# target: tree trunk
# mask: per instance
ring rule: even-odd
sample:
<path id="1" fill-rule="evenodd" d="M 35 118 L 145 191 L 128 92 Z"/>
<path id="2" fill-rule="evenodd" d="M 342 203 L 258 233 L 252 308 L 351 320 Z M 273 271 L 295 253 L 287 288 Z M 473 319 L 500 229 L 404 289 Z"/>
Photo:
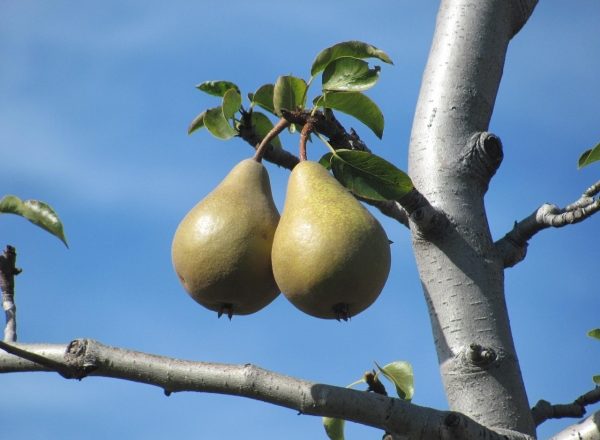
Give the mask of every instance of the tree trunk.
<path id="1" fill-rule="evenodd" d="M 535 5 L 536 1 L 478 0 L 443 0 L 439 10 L 434 38 L 422 84 L 412 129 L 409 153 L 409 173 L 416 187 L 450 222 L 443 231 L 425 232 L 412 223 L 413 245 L 421 280 L 428 305 L 441 372 L 450 408 L 468 415 L 483 425 L 498 429 L 508 429 L 534 435 L 535 430 L 512 338 L 504 295 L 503 263 L 496 250 L 489 230 L 483 199 L 490 180 L 502 160 L 502 147 L 498 138 L 487 131 L 502 73 L 508 43 L 528 19 Z"/>

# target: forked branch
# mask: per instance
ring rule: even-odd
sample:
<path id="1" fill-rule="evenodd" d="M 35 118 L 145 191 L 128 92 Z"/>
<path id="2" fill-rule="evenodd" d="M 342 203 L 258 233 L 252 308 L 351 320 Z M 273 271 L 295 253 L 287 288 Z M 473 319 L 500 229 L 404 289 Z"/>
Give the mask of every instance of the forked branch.
<path id="1" fill-rule="evenodd" d="M 423 407 L 379 394 L 305 381 L 262 369 L 251 364 L 234 365 L 187 361 L 106 346 L 94 340 L 80 339 L 65 345 L 18 344 L 19 349 L 51 360 L 42 365 L 31 360 L 31 356 L 27 355 L 27 359 L 0 351 L 0 372 L 52 371 L 51 365 L 60 364 L 61 373 L 70 372 L 70 377 L 79 379 L 89 376 L 103 376 L 150 384 L 164 389 L 166 394 L 182 391 L 207 392 L 240 396 L 255 399 L 296 410 L 303 414 L 340 418 L 378 428 L 395 435 L 416 439 L 444 439 L 533 440 L 521 433 L 502 431 L 498 432 L 485 428 L 464 415 Z"/>
<path id="2" fill-rule="evenodd" d="M 544 204 L 529 216 L 519 222 L 515 222 L 513 229 L 495 243 L 497 249 L 504 261 L 504 267 L 512 267 L 525 258 L 529 240 L 537 233 L 542 230 L 551 227 L 558 228 L 580 222 L 587 219 L 600 210 L 600 180 L 587 189 L 578 200 L 562 209 L 553 204 Z"/>

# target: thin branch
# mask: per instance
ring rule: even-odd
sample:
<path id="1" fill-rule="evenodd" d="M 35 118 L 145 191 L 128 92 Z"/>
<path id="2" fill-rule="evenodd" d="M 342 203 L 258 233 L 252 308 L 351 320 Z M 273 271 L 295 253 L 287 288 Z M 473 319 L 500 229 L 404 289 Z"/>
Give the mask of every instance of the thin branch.
<path id="1" fill-rule="evenodd" d="M 557 228 L 578 223 L 587 219 L 600 210 L 600 180 L 587 189 L 578 200 L 568 205 L 563 209 L 551 204 L 544 204 L 530 215 L 519 222 L 515 222 L 513 229 L 495 243 L 496 248 L 503 259 L 505 267 L 511 267 L 522 261 L 525 257 L 529 240 L 537 233 L 544 229 L 551 227 Z"/>
<path id="2" fill-rule="evenodd" d="M 466 416 L 456 413 L 423 407 L 378 394 L 311 382 L 286 376 L 260 368 L 251 364 L 239 365 L 186 361 L 107 346 L 93 340 L 79 339 L 65 345 L 18 344 L 20 349 L 46 358 L 75 373 L 73 377 L 99 376 L 116 378 L 154 385 L 164 389 L 166 394 L 183 391 L 208 392 L 246 397 L 293 409 L 303 414 L 340 418 L 378 428 L 397 435 L 417 439 L 445 439 L 532 440 L 531 437 L 512 431 L 493 431 L 482 426 Z M 51 367 L 0 351 L 0 372 L 51 371 Z"/>
<path id="3" fill-rule="evenodd" d="M 14 277 L 23 271 L 16 267 L 16 251 L 14 247 L 7 245 L 5 251 L 0 257 L 0 289 L 2 292 L 2 303 L 6 318 L 6 323 L 4 331 L 4 342 L 16 342 L 17 338 L 17 331 L 16 306 L 14 300 Z"/>
<path id="4" fill-rule="evenodd" d="M 586 412 L 586 406 L 600 402 L 600 387 L 596 387 L 596 388 L 580 396 L 571 403 L 565 404 L 552 404 L 545 400 L 539 400 L 532 409 L 532 415 L 536 426 L 538 426 L 547 420 L 551 419 L 566 418 L 579 418 L 584 416 Z"/>
<path id="5" fill-rule="evenodd" d="M 266 150 L 264 153 L 264 159 L 277 165 L 291 170 L 300 161 L 297 157 L 286 150 L 282 148 L 277 148 L 270 143 L 266 146 Z M 239 137 L 248 143 L 252 148 L 256 149 L 263 140 L 263 138 L 256 131 L 252 123 L 251 114 L 253 113 L 244 111 L 242 114 L 241 122 L 238 128 Z"/>
<path id="6" fill-rule="evenodd" d="M 322 112 L 318 111 L 313 115 L 306 111 L 284 112 L 284 116 L 288 122 L 304 126 L 311 119 L 315 130 L 328 137 L 332 146 L 339 148 L 356 149 L 366 151 L 371 151 L 352 128 L 349 134 L 342 125 L 335 118 L 330 111 L 327 115 Z M 385 215 L 408 227 L 409 223 L 407 212 L 400 203 L 391 200 L 382 202 L 358 198 L 363 202 L 375 207 Z M 264 159 L 272 163 L 290 170 L 298 164 L 299 158 L 282 148 L 276 148 L 270 143 L 272 139 L 270 139 L 264 149 Z M 239 136 L 254 148 L 258 148 L 264 143 L 264 139 L 259 136 L 252 124 L 251 112 L 243 112 L 241 123 L 239 127 Z"/>

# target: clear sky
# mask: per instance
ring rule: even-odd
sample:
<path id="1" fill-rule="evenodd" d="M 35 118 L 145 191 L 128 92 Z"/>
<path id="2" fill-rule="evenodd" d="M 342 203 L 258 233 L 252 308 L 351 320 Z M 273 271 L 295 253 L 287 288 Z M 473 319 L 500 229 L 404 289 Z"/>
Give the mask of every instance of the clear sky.
<path id="1" fill-rule="evenodd" d="M 383 65 L 380 82 L 370 94 L 387 116 L 383 141 L 376 140 L 360 122 L 345 123 L 356 128 L 374 151 L 406 170 L 407 148 L 413 112 L 434 26 L 437 2 L 384 1 L 375 3 L 307 0 L 302 2 L 130 1 L 77 2 L 2 0 L 0 12 L 0 193 L 43 200 L 53 205 L 63 220 L 70 246 L 68 251 L 58 240 L 16 216 L 0 216 L 0 245 L 14 244 L 23 273 L 16 279 L 20 342 L 66 343 L 77 337 L 95 338 L 107 344 L 193 360 L 254 364 L 300 378 L 345 386 L 379 363 L 408 359 L 416 374 L 415 404 L 446 408 L 426 308 L 412 255 L 408 230 L 379 215 L 393 244 L 392 273 L 377 303 L 347 324 L 304 316 L 281 297 L 257 314 L 226 321 L 197 305 L 184 293 L 170 265 L 171 238 L 182 216 L 252 150 L 242 140 L 219 141 L 205 131 L 186 135 L 187 124 L 201 111 L 219 101 L 194 89 L 203 80 L 226 79 L 236 82 L 246 94 L 286 73 L 307 78 L 312 60 L 321 49 L 343 40 L 358 39 L 374 44 L 392 56 L 396 66 Z M 600 176 L 600 164 L 578 171 L 575 164 L 581 152 L 599 142 L 600 3 L 590 0 L 575 2 L 542 1 L 527 26 L 511 44 L 490 130 L 501 136 L 506 157 L 486 197 L 491 230 L 496 239 L 545 201 L 565 206 Z M 13 439 L 284 438 L 291 439 L 326 438 L 319 419 L 255 401 L 219 395 L 184 393 L 165 397 L 159 388 L 100 378 L 66 381 L 54 373 L 0 375 L 0 423 L 3 437 Z M 580 225 L 541 233 L 531 241 L 527 260 L 506 273 L 507 298 L 515 340 L 531 404 L 542 398 L 555 402 L 568 402 L 593 387 L 591 376 L 600 373 L 600 343 L 585 336 L 587 331 L 600 325 L 598 216 Z M 269 164 L 276 204 L 282 208 L 287 172 Z M 347 423 L 348 439 L 380 438 L 380 431 Z M 545 437 L 568 422 L 548 422 L 539 432 Z M 314 142 L 308 156 L 318 158 L 326 149 Z M 296 151 L 295 139 L 283 138 L 287 148 Z"/>

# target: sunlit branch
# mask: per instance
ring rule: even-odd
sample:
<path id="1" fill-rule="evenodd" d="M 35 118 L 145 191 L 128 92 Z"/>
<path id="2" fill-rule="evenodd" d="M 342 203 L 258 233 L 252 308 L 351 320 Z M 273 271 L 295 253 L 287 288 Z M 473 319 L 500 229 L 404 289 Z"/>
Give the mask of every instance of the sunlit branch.
<path id="1" fill-rule="evenodd" d="M 544 204 L 529 216 L 519 222 L 515 222 L 513 229 L 495 243 L 497 249 L 504 261 L 504 267 L 512 267 L 525 258 L 529 240 L 537 233 L 542 230 L 551 227 L 558 228 L 580 222 L 587 219 L 600 210 L 600 180 L 587 189 L 579 199 L 562 209 L 553 204 Z"/>
<path id="2" fill-rule="evenodd" d="M 18 349 L 49 359 L 46 365 L 0 351 L 0 372 L 53 371 L 49 364 L 61 364 L 61 374 L 68 371 L 72 378 L 80 379 L 89 376 L 110 377 L 153 385 L 162 388 L 168 396 L 171 392 L 190 391 L 216 393 L 246 397 L 293 409 L 303 414 L 340 418 L 375 427 L 397 435 L 417 439 L 444 439 L 449 438 L 502 440 L 533 440 L 523 434 L 510 431 L 491 431 L 462 414 L 423 407 L 379 394 L 311 382 L 275 373 L 250 364 L 238 365 L 187 361 L 107 346 L 93 340 L 79 339 L 67 345 L 19 344 Z"/>
<path id="3" fill-rule="evenodd" d="M 550 438 L 553 440 L 570 440 L 574 439 L 581 440 L 596 440 L 600 439 L 600 412 L 599 410 L 585 419 L 570 426 Z"/>

